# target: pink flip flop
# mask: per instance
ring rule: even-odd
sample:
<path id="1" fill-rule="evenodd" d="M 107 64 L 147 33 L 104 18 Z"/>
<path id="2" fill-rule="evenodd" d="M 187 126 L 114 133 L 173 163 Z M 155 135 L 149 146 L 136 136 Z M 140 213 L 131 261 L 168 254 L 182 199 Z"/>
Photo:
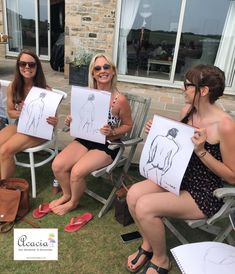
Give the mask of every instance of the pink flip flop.
<path id="1" fill-rule="evenodd" d="M 73 217 L 71 219 L 69 224 L 65 225 L 64 230 L 64 231 L 69 232 L 74 232 L 79 230 L 94 217 L 93 216 L 91 213 L 87 212 L 79 216 Z"/>
<path id="2" fill-rule="evenodd" d="M 34 210 L 33 211 L 32 216 L 37 219 L 40 218 L 44 217 L 46 215 L 51 212 L 53 211 L 49 208 L 49 204 L 51 203 L 46 203 L 44 204 L 40 204 L 38 208 Z"/>

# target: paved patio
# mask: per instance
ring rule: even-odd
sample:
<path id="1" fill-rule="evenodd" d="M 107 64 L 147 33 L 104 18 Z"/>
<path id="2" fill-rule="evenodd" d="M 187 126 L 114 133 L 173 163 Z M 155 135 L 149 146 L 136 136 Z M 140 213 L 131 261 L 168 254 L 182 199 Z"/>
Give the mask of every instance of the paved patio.
<path id="1" fill-rule="evenodd" d="M 175 119 L 178 119 L 180 110 L 184 102 L 181 90 L 156 86 L 152 86 L 129 83 L 119 82 L 118 85 L 119 90 L 131 93 L 145 96 L 149 96 L 152 98 L 151 105 L 147 119 L 151 118 L 155 114 L 163 115 L 164 116 Z M 70 97 L 71 85 L 69 85 L 69 80 L 65 78 L 63 73 L 52 70 L 49 62 L 42 62 L 43 67 L 48 83 L 51 87 L 60 89 L 67 92 L 68 96 L 66 100 L 63 101 L 59 109 L 59 125 L 58 127 L 59 131 L 58 138 L 59 143 L 59 147 L 62 148 L 70 142 L 73 138 L 69 134 L 62 131 L 64 118 L 69 113 L 70 105 Z M 0 79 L 9 80 L 13 79 L 15 64 L 15 59 L 8 59 L 0 57 Z M 224 110 L 231 114 L 235 117 L 235 96 L 226 95 L 221 99 L 220 98 L 219 103 Z M 142 149 L 143 143 L 138 146 L 138 150 L 135 156 L 134 162 L 138 162 L 139 157 Z M 142 135 L 145 137 L 145 134 Z"/>

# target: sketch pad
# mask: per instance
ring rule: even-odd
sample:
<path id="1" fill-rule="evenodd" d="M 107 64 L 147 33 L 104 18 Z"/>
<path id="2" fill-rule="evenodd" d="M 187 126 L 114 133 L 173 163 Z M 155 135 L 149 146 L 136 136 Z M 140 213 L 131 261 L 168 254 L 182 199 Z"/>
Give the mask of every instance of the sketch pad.
<path id="1" fill-rule="evenodd" d="M 153 122 L 146 141 L 141 155 L 139 168 L 140 170 L 140 174 L 158 184 L 169 191 L 178 195 L 180 190 L 180 185 L 185 172 L 192 154 L 194 147 L 191 139 L 194 133 L 194 128 L 188 125 L 158 115 L 154 115 Z"/>
<path id="2" fill-rule="evenodd" d="M 70 135 L 74 137 L 78 137 L 84 139 L 100 143 L 105 144 L 106 136 L 100 132 L 100 128 L 107 124 L 111 93 L 110 92 L 87 88 L 86 87 L 72 86 L 71 95 L 71 111 L 72 121 L 70 125 Z"/>
<path id="3" fill-rule="evenodd" d="M 20 115 L 18 124 L 17 128 L 17 132 L 18 132 L 33 136 L 48 140 L 52 140 L 53 131 L 54 127 L 50 124 L 48 124 L 47 119 L 50 116 L 55 117 L 58 106 L 62 99 L 62 95 L 52 91 L 41 88 L 36 87 L 32 87 L 26 98 L 24 102 L 23 108 Z"/>
<path id="4" fill-rule="evenodd" d="M 235 274 L 235 247 L 224 243 L 214 242 L 199 242 L 197 243 L 192 243 L 179 246 L 171 249 L 171 253 L 172 253 L 180 269 L 183 274 Z"/>

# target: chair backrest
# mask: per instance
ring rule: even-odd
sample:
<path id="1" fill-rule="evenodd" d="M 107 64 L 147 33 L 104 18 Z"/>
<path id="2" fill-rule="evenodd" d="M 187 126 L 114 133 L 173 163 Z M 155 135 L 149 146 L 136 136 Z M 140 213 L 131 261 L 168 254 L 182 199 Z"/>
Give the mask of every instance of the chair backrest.
<path id="1" fill-rule="evenodd" d="M 140 137 L 145 123 L 147 118 L 147 114 L 151 103 L 151 98 L 149 97 L 145 97 L 137 95 L 130 94 L 128 93 L 124 93 L 125 95 L 128 99 L 131 109 L 132 116 L 133 122 L 133 126 L 131 131 L 125 135 L 124 139 L 130 139 Z"/>

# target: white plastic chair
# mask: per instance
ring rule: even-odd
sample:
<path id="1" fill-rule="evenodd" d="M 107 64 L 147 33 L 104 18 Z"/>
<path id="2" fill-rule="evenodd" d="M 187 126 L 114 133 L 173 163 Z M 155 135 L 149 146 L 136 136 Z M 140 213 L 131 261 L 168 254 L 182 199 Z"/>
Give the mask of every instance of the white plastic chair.
<path id="1" fill-rule="evenodd" d="M 30 168 L 31 173 L 32 193 L 32 197 L 36 199 L 36 181 L 35 168 L 42 166 L 46 164 L 52 160 L 58 153 L 57 136 L 57 128 L 55 127 L 52 140 L 46 141 L 42 144 L 31 148 L 29 148 L 23 151 L 24 153 L 28 153 L 29 157 L 29 161 L 27 162 L 22 162 L 22 161 L 18 159 L 17 155 L 15 155 L 15 162 L 17 166 L 26 167 L 26 168 Z M 1 86 L 2 96 L 5 104 L 6 100 L 6 91 L 7 87 L 10 83 L 10 81 L 4 80 L 0 80 Z M 35 161 L 35 156 L 34 158 L 35 153 L 39 152 L 42 151 L 46 152 L 44 159 L 38 162 Z M 64 100 L 67 96 L 67 94 L 63 91 L 56 89 L 52 89 L 52 92 L 54 92 L 58 93 L 62 95 Z M 10 123 L 11 123 L 15 120 L 10 119 Z"/>
<path id="2" fill-rule="evenodd" d="M 133 124 L 132 130 L 118 143 L 116 142 L 110 144 L 109 148 L 111 149 L 120 148 L 118 153 L 116 157 L 113 162 L 109 165 L 105 167 L 95 171 L 90 174 L 96 177 L 100 177 L 106 175 L 109 179 L 110 184 L 113 186 L 112 190 L 107 198 L 102 197 L 90 189 L 86 188 L 86 193 L 100 202 L 104 205 L 100 211 L 97 217 L 102 217 L 110 208 L 114 200 L 116 191 L 121 187 L 123 179 L 123 175 L 127 173 L 136 150 L 137 146 L 143 139 L 141 135 L 147 116 L 151 101 L 151 98 L 147 97 L 129 94 L 125 94 L 128 99 L 129 103 L 131 107 Z M 118 166 L 123 168 L 116 179 L 112 174 Z"/>

